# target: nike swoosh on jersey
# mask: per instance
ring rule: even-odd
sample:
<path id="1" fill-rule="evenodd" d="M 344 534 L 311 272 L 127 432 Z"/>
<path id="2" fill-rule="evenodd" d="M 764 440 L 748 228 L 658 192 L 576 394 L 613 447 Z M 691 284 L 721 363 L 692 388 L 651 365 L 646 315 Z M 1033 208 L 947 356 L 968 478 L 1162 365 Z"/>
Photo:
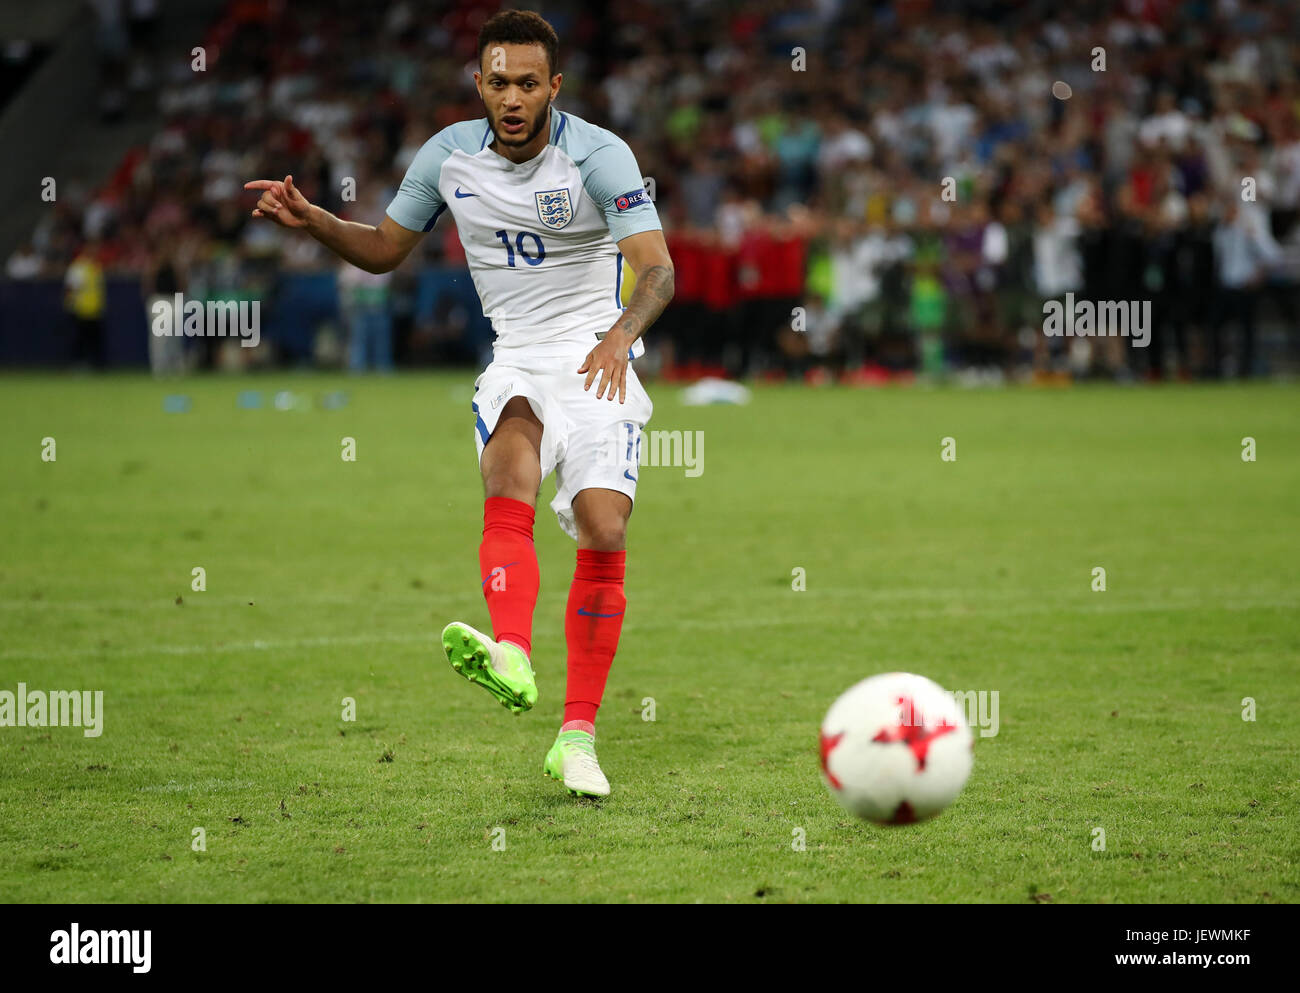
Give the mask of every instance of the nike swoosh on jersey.
<path id="1" fill-rule="evenodd" d="M 460 188 L 458 186 L 454 192 L 455 198 L 461 198 L 474 197 L 479 195 L 475 193 L 462 193 Z"/>

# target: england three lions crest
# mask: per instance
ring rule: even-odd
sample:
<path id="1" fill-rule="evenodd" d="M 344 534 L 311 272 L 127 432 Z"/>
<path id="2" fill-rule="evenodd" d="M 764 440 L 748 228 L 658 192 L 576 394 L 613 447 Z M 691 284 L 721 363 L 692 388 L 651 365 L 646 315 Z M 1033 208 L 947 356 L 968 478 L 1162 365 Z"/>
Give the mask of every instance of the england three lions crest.
<path id="1" fill-rule="evenodd" d="M 572 221 L 574 214 L 568 189 L 559 189 L 534 193 L 537 211 L 541 223 L 548 228 L 557 230 L 565 227 Z"/>

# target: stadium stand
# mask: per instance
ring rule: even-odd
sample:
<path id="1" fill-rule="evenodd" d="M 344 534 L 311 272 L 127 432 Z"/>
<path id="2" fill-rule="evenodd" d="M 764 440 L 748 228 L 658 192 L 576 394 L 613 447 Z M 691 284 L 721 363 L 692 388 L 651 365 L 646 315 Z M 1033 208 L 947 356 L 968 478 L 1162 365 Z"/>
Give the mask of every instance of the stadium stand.
<path id="1" fill-rule="evenodd" d="M 801 3 L 554 4 L 544 9 L 562 37 L 560 106 L 626 136 L 654 186 L 679 274 L 678 298 L 655 330 L 645 372 L 690 379 L 710 372 L 870 383 L 922 374 L 951 374 L 970 384 L 1032 378 L 1250 375 L 1294 371 L 1300 256 L 1300 6 L 1239 0 L 1130 0 L 1065 8 L 1043 0 L 1016 3 Z M 419 145 L 448 122 L 481 115 L 470 77 L 478 26 L 497 4 L 378 0 L 360 7 L 335 0 L 300 7 L 263 0 L 236 0 L 144 26 L 130 21 L 131 0 L 100 2 L 100 86 L 83 71 L 59 93 L 98 121 L 84 136 L 59 119 L 59 135 L 38 134 L 30 115 L 52 94 L 41 78 L 87 45 L 84 7 L 71 28 L 47 12 L 45 38 L 58 42 L 0 120 L 0 139 L 14 113 L 26 113 L 22 165 L 7 164 L 6 278 L 0 286 L 0 363 L 66 362 L 76 350 L 70 331 L 22 342 L 32 326 L 49 326 L 67 266 L 91 237 L 108 276 L 106 328 L 111 364 L 142 364 L 147 352 L 144 302 L 166 254 L 166 278 L 201 296 L 260 295 L 269 313 L 265 361 L 343 363 L 349 313 L 339 305 L 338 263 L 313 242 L 250 222 L 243 179 L 292 173 L 307 197 L 342 215 L 375 222 Z M 453 225 L 444 222 L 383 290 L 398 364 L 472 362 L 483 358 L 492 336 L 469 283 Z M 1066 295 L 1153 304 L 1152 345 L 1138 350 L 1123 339 L 1045 339 L 1043 303 Z M 41 204 L 33 192 L 43 174 L 66 176 L 58 204 Z M 204 72 L 191 66 L 195 44 L 207 53 Z M 356 180 L 357 201 L 342 200 L 345 179 Z"/>

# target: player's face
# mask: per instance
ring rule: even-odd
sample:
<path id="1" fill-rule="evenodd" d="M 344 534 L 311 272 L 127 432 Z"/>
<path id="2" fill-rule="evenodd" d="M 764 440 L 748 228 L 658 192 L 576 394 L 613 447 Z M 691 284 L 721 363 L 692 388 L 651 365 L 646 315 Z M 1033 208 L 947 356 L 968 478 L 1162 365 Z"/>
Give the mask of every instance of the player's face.
<path id="1" fill-rule="evenodd" d="M 548 123 L 548 109 L 551 101 L 558 92 L 561 79 L 559 73 L 551 78 L 545 49 L 539 44 L 503 44 L 484 49 L 481 71 L 474 76 L 497 142 L 500 146 L 517 149 L 529 145 Z"/>

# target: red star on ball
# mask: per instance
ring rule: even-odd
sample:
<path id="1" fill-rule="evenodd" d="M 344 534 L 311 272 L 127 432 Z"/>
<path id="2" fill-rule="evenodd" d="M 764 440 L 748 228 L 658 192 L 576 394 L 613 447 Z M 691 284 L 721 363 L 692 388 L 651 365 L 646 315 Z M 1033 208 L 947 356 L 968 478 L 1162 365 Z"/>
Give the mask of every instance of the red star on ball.
<path id="1" fill-rule="evenodd" d="M 928 725 L 924 723 L 901 723 L 896 726 L 883 729 L 874 736 L 873 741 L 886 743 L 900 741 L 906 743 L 912 752 L 917 762 L 917 772 L 924 771 L 929 745 L 933 740 L 945 734 L 956 730 L 956 725 L 945 718 L 942 723 L 935 725 Z M 911 720 L 916 711 L 913 701 L 909 698 L 900 696 L 897 703 L 904 708 L 905 719 Z"/>
<path id="2" fill-rule="evenodd" d="M 831 752 L 844 736 L 843 732 L 833 735 L 827 735 L 823 731 L 820 735 L 820 756 L 821 768 L 831 786 L 836 789 L 841 789 L 841 783 L 828 769 L 828 759 Z"/>

